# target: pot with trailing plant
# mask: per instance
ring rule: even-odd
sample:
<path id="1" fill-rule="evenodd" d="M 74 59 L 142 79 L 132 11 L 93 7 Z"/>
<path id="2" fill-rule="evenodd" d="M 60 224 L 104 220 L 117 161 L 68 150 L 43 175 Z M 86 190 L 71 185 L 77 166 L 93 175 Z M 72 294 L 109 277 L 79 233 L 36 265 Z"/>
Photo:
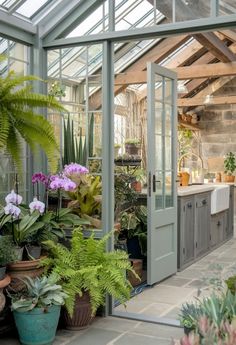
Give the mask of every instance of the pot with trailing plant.
<path id="1" fill-rule="evenodd" d="M 140 141 L 139 139 L 131 138 L 130 138 L 125 140 L 125 149 L 127 154 L 132 155 L 138 155 L 140 147 Z"/>
<path id="2" fill-rule="evenodd" d="M 56 284 L 56 278 L 51 276 L 48 277 L 44 276 L 40 278 L 38 277 L 34 279 L 27 277 L 24 280 L 25 289 L 16 294 L 9 294 L 12 301 L 11 306 L 16 326 L 21 344 L 26 345 L 41 345 L 52 344 L 54 339 L 59 319 L 61 307 L 64 303 L 67 296 L 60 285 Z"/>
<path id="3" fill-rule="evenodd" d="M 46 267 L 46 271 L 50 272 L 59 276 L 59 283 L 68 296 L 65 305 L 66 309 L 64 315 L 66 326 L 69 329 L 80 329 L 88 326 L 92 321 L 99 306 L 104 305 L 105 301 L 105 297 L 107 293 L 111 295 L 121 303 L 125 303 L 130 298 L 131 286 L 124 273 L 125 271 L 130 271 L 136 276 L 128 259 L 127 252 L 119 251 L 106 252 L 106 245 L 111 235 L 111 233 L 98 240 L 94 238 L 94 233 L 88 238 L 84 238 L 81 228 L 78 228 L 73 231 L 71 242 L 71 247 L 67 248 L 60 244 L 56 244 L 50 241 L 45 243 L 48 247 L 50 253 L 48 258 L 41 263 Z"/>
<path id="4" fill-rule="evenodd" d="M 142 185 L 145 181 L 146 180 L 145 173 L 144 169 L 140 168 L 137 169 L 136 168 L 132 174 L 132 177 L 135 179 L 131 182 L 131 186 L 136 192 L 141 193 L 142 191 Z"/>
<path id="5" fill-rule="evenodd" d="M 224 177 L 224 181 L 227 182 L 234 182 L 235 178 L 235 176 L 233 175 L 236 169 L 236 161 L 235 154 L 231 152 L 228 152 L 224 160 L 224 169 L 225 169 L 224 173 L 225 173 Z"/>

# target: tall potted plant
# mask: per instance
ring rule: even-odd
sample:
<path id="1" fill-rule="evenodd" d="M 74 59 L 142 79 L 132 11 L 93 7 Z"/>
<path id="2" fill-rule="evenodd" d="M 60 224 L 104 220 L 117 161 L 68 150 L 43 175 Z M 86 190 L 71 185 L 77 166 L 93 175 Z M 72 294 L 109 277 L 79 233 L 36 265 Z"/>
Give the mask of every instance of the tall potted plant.
<path id="1" fill-rule="evenodd" d="M 6 77 L 0 76 L 0 102 L 1 106 L 0 111 L 0 151 L 5 151 L 10 154 L 19 171 L 22 171 L 21 154 L 21 140 L 23 139 L 30 147 L 33 152 L 39 147 L 46 153 L 51 171 L 56 171 L 58 163 L 59 151 L 52 124 L 43 116 L 37 113 L 37 108 L 46 108 L 61 111 L 66 111 L 54 97 L 32 92 L 32 81 L 39 81 L 39 78 L 32 76 L 19 76 L 11 71 Z"/>
<path id="2" fill-rule="evenodd" d="M 67 248 L 60 244 L 56 244 L 50 241 L 46 242 L 50 251 L 50 258 L 45 259 L 42 264 L 46 266 L 46 270 L 59 277 L 59 282 L 68 296 L 65 306 L 66 306 L 65 319 L 67 328 L 72 329 L 79 329 L 88 326 L 95 314 L 98 307 L 105 303 L 105 298 L 106 292 L 123 303 L 129 299 L 132 286 L 126 278 L 125 270 L 132 272 L 137 276 L 132 269 L 126 253 L 121 251 L 106 252 L 106 244 L 111 234 L 106 235 L 100 240 L 95 240 L 94 235 L 85 239 L 80 228 L 73 231 L 71 242 L 71 249 Z"/>
<path id="3" fill-rule="evenodd" d="M 38 278 L 32 279 L 28 277 L 24 279 L 26 289 L 17 294 L 10 295 L 12 302 L 11 308 L 12 308 L 15 321 L 21 344 L 26 345 L 35 345 L 52 344 L 54 339 L 59 319 L 61 306 L 64 302 L 67 296 L 63 291 L 60 285 L 55 284 L 55 277 L 47 277 L 43 276 L 42 278 Z"/>
<path id="4" fill-rule="evenodd" d="M 234 182 L 235 178 L 236 177 L 232 174 L 235 172 L 236 168 L 236 161 L 235 154 L 231 152 L 228 152 L 224 160 L 224 165 L 225 171 L 224 181 L 227 182 Z"/>

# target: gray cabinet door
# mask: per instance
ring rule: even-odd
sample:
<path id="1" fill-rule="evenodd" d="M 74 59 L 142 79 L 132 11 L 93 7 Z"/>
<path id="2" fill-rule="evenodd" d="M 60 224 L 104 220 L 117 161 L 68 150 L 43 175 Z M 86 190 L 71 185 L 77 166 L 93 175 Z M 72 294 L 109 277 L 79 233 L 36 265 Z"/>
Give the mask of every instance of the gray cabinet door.
<path id="1" fill-rule="evenodd" d="M 195 195 L 195 257 L 198 257 L 204 254 L 209 249 L 210 235 L 210 193 L 203 193 Z"/>
<path id="2" fill-rule="evenodd" d="M 226 212 L 224 211 L 211 216 L 210 238 L 210 247 L 213 248 L 223 242 L 224 238 L 225 228 L 227 225 L 225 222 L 225 218 Z"/>
<path id="3" fill-rule="evenodd" d="M 228 219 L 228 226 L 227 233 L 226 237 L 228 238 L 233 237 L 234 231 L 234 187 L 235 189 L 234 185 L 231 185 L 230 188 L 230 198 L 229 202 Z"/>
<path id="4" fill-rule="evenodd" d="M 194 203 L 194 196 L 190 196 L 188 197 L 183 197 L 179 198 L 179 208 L 178 206 L 179 213 L 178 222 L 179 220 L 178 229 L 178 268 L 180 269 L 187 264 L 194 260 Z"/>

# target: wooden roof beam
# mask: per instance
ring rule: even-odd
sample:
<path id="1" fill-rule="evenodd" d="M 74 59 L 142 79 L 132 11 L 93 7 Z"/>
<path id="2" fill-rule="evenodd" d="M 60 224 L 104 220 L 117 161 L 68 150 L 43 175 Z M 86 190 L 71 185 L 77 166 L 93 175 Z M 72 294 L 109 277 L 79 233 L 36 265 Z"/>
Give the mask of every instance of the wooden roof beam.
<path id="1" fill-rule="evenodd" d="M 197 40 L 205 47 L 218 59 L 223 62 L 231 62 L 236 60 L 236 55 L 212 32 L 207 33 L 195 34 L 192 36 Z"/>
<path id="2" fill-rule="evenodd" d="M 236 75 L 236 62 L 232 62 L 228 63 L 218 63 L 214 64 L 194 65 L 182 67 L 178 67 L 171 70 L 175 71 L 177 74 L 178 80 L 196 79 L 203 78 L 212 78 L 226 76 Z M 124 85 L 139 84 L 143 84 L 147 82 L 147 75 L 146 71 L 137 71 L 133 72 L 130 72 L 119 75 L 119 80 L 115 80 L 115 85 Z"/>
<path id="3" fill-rule="evenodd" d="M 221 96 L 219 97 L 212 97 L 207 103 L 207 101 L 206 97 L 198 97 L 188 98 L 178 99 L 177 101 L 177 105 L 180 107 L 194 107 L 200 105 L 215 105 L 232 104 L 236 104 L 236 96 Z"/>

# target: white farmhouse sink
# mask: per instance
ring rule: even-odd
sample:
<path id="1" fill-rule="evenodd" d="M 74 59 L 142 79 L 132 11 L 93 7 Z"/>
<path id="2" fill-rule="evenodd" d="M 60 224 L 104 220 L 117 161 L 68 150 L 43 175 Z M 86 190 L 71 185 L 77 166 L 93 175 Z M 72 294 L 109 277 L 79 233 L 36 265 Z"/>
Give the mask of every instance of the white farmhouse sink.
<path id="1" fill-rule="evenodd" d="M 211 193 L 211 214 L 214 214 L 222 211 L 229 208 L 229 185 L 214 185 L 214 189 Z"/>

